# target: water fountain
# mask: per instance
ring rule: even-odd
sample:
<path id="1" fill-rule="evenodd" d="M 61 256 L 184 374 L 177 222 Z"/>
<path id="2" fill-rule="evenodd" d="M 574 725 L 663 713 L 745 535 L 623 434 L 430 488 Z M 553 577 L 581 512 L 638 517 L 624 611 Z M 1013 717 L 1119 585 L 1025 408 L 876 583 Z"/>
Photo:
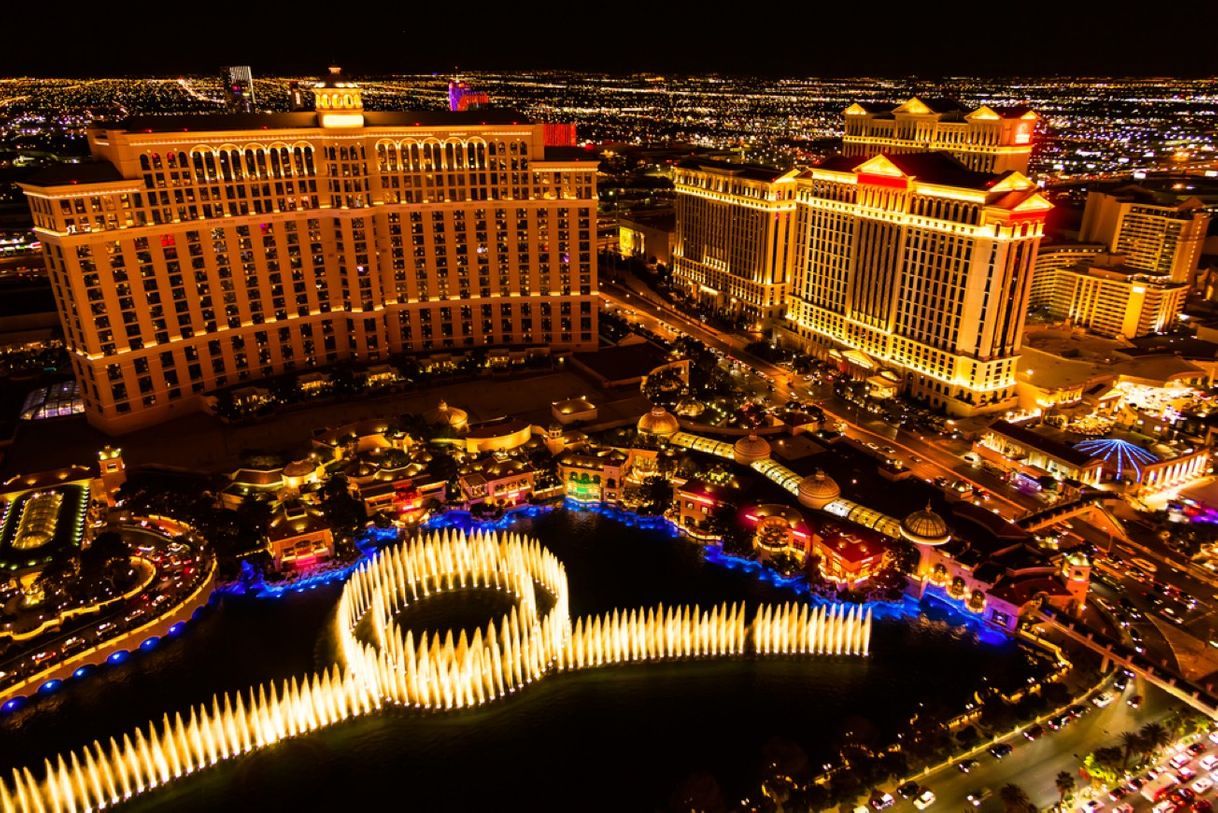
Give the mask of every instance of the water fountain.
<path id="1" fill-rule="evenodd" d="M 707 609 L 692 605 L 616 610 L 571 621 L 565 567 L 536 541 L 516 534 L 462 533 L 446 530 L 388 549 L 356 570 L 346 584 L 338 603 L 337 628 L 341 662 L 320 673 L 250 688 L 246 693 L 226 694 L 125 734 L 46 760 L 37 775 L 31 768 L 14 769 L 9 781 L 0 781 L 0 813 L 81 813 L 103 809 L 225 760 L 380 709 L 385 704 L 439 711 L 487 704 L 549 674 L 614 664 L 739 655 L 869 655 L 871 612 L 856 606 L 760 605 L 749 622 L 743 603 L 723 604 Z M 512 596 L 515 605 L 504 617 L 474 632 L 419 634 L 401 628 L 394 618 L 411 604 L 437 594 L 465 590 L 497 590 Z M 547 593 L 548 609 L 541 613 L 536 590 Z"/>

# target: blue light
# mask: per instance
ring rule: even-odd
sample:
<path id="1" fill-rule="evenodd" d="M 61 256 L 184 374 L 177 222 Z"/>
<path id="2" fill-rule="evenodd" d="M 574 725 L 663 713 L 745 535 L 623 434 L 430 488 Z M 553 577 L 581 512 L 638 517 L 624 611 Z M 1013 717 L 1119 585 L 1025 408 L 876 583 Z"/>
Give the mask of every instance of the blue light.
<path id="1" fill-rule="evenodd" d="M 37 691 L 38 694 L 51 694 L 58 690 L 62 685 L 62 681 L 57 679 L 53 679 L 44 683 Z"/>
<path id="2" fill-rule="evenodd" d="M 177 622 L 168 629 L 166 635 L 169 637 L 175 637 L 185 629 L 185 622 Z"/>
<path id="3" fill-rule="evenodd" d="M 125 650 L 118 650 L 109 655 L 106 659 L 108 663 L 115 664 L 120 664 L 129 659 L 130 653 Z"/>
<path id="4" fill-rule="evenodd" d="M 0 712 L 6 713 L 10 713 L 16 710 L 25 704 L 28 700 L 23 696 L 19 696 L 6 701 L 0 708 Z"/>
<path id="5" fill-rule="evenodd" d="M 85 665 L 76 669 L 73 673 L 74 678 L 78 679 L 82 678 L 87 675 L 91 667 L 87 665 Z"/>
<path id="6" fill-rule="evenodd" d="M 1135 481 L 1141 479 L 1142 466 L 1158 461 L 1158 456 L 1127 440 L 1110 438 L 1085 440 L 1075 444 L 1074 448 L 1085 453 L 1094 459 L 1101 458 L 1107 463 L 1116 463 L 1116 479 L 1120 481 L 1124 468 L 1129 467 L 1135 471 Z"/>
<path id="7" fill-rule="evenodd" d="M 148 651 L 156 647 L 160 639 L 156 636 L 151 636 L 140 644 L 139 648 L 144 651 Z"/>

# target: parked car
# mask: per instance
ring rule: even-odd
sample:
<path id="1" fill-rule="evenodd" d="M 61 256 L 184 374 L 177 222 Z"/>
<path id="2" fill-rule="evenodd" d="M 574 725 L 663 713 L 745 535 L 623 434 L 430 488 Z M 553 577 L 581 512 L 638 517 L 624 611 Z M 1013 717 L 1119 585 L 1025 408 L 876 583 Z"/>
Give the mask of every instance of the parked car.
<path id="1" fill-rule="evenodd" d="M 904 799 L 911 799 L 918 793 L 918 786 L 916 782 L 910 781 L 896 788 L 896 793 Z"/>
<path id="2" fill-rule="evenodd" d="M 934 804 L 936 797 L 934 793 L 929 788 L 924 788 L 914 801 L 915 807 L 920 810 L 924 810 Z"/>

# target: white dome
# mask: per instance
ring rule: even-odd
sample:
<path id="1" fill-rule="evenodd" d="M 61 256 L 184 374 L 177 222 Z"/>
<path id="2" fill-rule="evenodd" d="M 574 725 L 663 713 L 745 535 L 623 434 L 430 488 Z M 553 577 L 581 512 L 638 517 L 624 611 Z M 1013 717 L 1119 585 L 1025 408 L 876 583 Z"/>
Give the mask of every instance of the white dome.
<path id="1" fill-rule="evenodd" d="M 798 498 L 800 503 L 808 508 L 820 509 L 841 496 L 841 490 L 836 481 L 819 469 L 815 473 L 804 478 L 798 483 Z"/>
<path id="2" fill-rule="evenodd" d="M 641 433 L 665 437 L 676 433 L 680 428 L 678 420 L 665 409 L 659 406 L 655 406 L 640 418 L 637 424 L 637 430 Z"/>
<path id="3" fill-rule="evenodd" d="M 737 440 L 733 448 L 733 455 L 736 462 L 743 465 L 748 465 L 754 462 L 770 457 L 771 451 L 770 443 L 753 433 Z"/>
<path id="4" fill-rule="evenodd" d="M 900 527 L 901 536 L 916 544 L 938 546 L 950 541 L 951 537 L 946 521 L 932 510 L 929 502 L 925 509 L 913 512 L 902 520 Z"/>

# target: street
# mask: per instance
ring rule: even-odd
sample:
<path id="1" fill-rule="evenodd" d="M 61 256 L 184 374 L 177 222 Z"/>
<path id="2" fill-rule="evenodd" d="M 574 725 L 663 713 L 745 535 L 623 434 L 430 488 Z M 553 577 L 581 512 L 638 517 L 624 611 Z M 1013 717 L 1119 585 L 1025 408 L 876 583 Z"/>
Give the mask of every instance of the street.
<path id="1" fill-rule="evenodd" d="M 981 763 L 967 775 L 953 765 L 932 774 L 919 782 L 933 791 L 937 798 L 931 810 L 978 811 L 982 813 L 1000 813 L 1005 809 L 998 792 L 1005 784 L 1016 784 L 1024 790 L 1038 810 L 1050 807 L 1059 801 L 1054 779 L 1059 772 L 1065 771 L 1075 776 L 1080 788 L 1086 783 L 1079 774 L 1083 757 L 1098 748 L 1118 744 L 1121 732 L 1136 730 L 1147 723 L 1162 720 L 1176 704 L 1169 696 L 1139 681 L 1132 681 L 1125 692 L 1102 710 L 1087 702 L 1088 713 L 1056 732 L 1047 729 L 1039 739 L 1030 742 L 1021 734 L 1005 740 L 1014 746 L 1014 752 L 1000 760 L 985 752 L 975 758 Z M 991 795 L 976 809 L 968 800 L 969 794 L 980 789 L 988 789 Z M 1139 709 L 1128 706 L 1127 698 L 1139 692 L 1146 698 Z M 913 809 L 913 804 L 898 798 L 895 810 Z"/>

